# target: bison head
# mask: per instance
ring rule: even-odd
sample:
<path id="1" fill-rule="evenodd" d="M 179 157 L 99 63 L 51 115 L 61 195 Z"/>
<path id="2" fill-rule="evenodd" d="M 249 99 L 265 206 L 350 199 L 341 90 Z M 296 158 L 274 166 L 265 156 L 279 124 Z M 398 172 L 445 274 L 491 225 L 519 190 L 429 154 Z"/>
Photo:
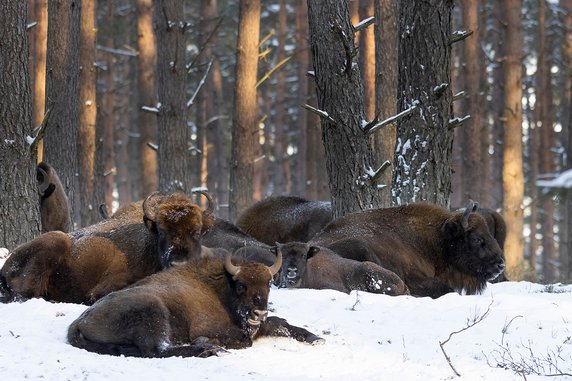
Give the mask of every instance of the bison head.
<path id="1" fill-rule="evenodd" d="M 146 226 L 155 238 L 162 268 L 166 268 L 178 263 L 199 257 L 201 252 L 201 237 L 213 226 L 214 220 L 212 200 L 206 193 L 201 191 L 209 200 L 208 207 L 204 211 L 186 195 L 182 193 L 176 193 L 162 197 L 157 192 L 148 196 L 143 203 L 143 218 Z"/>
<path id="2" fill-rule="evenodd" d="M 476 213 L 477 208 L 477 204 L 471 201 L 469 205 L 463 212 L 459 212 L 445 222 L 442 227 L 442 231 L 444 235 L 445 258 L 448 263 L 460 272 L 474 277 L 483 284 L 487 281 L 491 280 L 498 276 L 504 269 L 504 264 L 503 253 L 498 243 L 490 233 L 486 223 L 482 216 Z"/>
<path id="3" fill-rule="evenodd" d="M 225 269 L 231 278 L 231 283 L 232 293 L 230 310 L 233 315 L 236 322 L 240 327 L 248 332 L 251 338 L 257 333 L 261 323 L 265 321 L 268 313 L 267 309 L 270 286 L 273 277 L 280 269 L 282 262 L 282 256 L 278 254 L 274 263 L 271 267 L 259 263 L 247 262 L 239 266 L 233 264 L 231 260 L 231 255 L 230 253 L 225 256 Z"/>
<path id="4" fill-rule="evenodd" d="M 280 273 L 275 283 L 279 288 L 294 288 L 299 287 L 306 272 L 307 264 L 307 260 L 320 251 L 320 248 L 315 246 L 311 246 L 305 243 L 297 242 L 290 242 L 292 243 L 282 244 L 276 243 L 276 253 L 282 255 L 283 260 Z"/>

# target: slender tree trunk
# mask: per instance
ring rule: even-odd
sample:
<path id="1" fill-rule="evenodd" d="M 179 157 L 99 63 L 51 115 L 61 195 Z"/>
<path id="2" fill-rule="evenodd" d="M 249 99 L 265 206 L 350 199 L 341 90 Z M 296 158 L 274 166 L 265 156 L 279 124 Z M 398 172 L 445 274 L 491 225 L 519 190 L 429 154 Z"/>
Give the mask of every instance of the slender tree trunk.
<path id="1" fill-rule="evenodd" d="M 504 131 L 504 125 L 503 121 L 504 111 L 504 102 L 499 101 L 505 99 L 505 66 L 502 62 L 506 54 L 505 29 L 504 22 L 505 18 L 503 2 L 493 1 L 493 18 L 495 20 L 495 29 L 498 33 L 493 33 L 493 39 L 492 43 L 496 52 L 495 58 L 496 63 L 493 73 L 493 81 L 492 100 L 498 100 L 491 103 L 492 109 L 493 124 L 492 128 L 493 154 L 491 165 L 491 185 L 490 190 L 492 194 L 492 208 L 501 208 L 504 203 L 503 183 L 502 179 L 503 175 Z"/>
<path id="2" fill-rule="evenodd" d="M 397 114 L 398 36 L 398 26 L 399 0 L 375 0 L 375 17 L 377 21 L 375 28 L 375 77 L 375 96 L 376 108 L 380 120 L 384 120 Z M 396 127 L 393 123 L 386 126 L 374 135 L 375 142 L 373 147 L 376 151 L 376 159 L 379 164 L 387 160 L 392 161 L 395 153 Z M 383 173 L 379 183 L 386 186 L 381 190 L 382 207 L 388 207 L 392 205 L 391 195 L 392 169 L 388 168 Z"/>
<path id="3" fill-rule="evenodd" d="M 312 144 L 311 126 L 308 124 L 311 117 L 306 110 L 300 107 L 298 110 L 297 120 L 300 131 L 300 138 L 298 144 L 298 172 L 299 182 L 301 187 L 297 193 L 310 199 L 316 200 L 317 196 L 317 180 L 315 170 L 316 165 L 312 158 L 315 151 L 316 144 Z M 300 106 L 306 104 L 310 101 L 309 79 L 307 74 L 311 67 L 308 40 L 308 30 L 307 7 L 306 0 L 297 0 L 296 5 L 296 45 L 298 50 L 295 58 L 297 62 L 297 74 L 299 87 L 298 96 L 298 102 Z"/>
<path id="4" fill-rule="evenodd" d="M 326 167 L 328 173 L 333 215 L 337 217 L 356 211 L 380 206 L 381 200 L 376 186 L 369 175 L 374 167 L 372 150 L 369 137 L 361 128 L 365 119 L 365 110 L 363 100 L 363 89 L 358 66 L 355 61 L 357 55 L 347 1 L 327 0 L 325 1 L 308 1 L 309 17 L 310 41 L 313 59 L 319 110 L 326 112 L 328 116 L 321 118 L 322 128 L 322 139 L 326 153 Z"/>
<path id="5" fill-rule="evenodd" d="M 139 103 L 138 104 L 138 125 L 140 133 L 140 138 L 139 142 L 141 155 L 140 168 L 142 183 L 142 194 L 145 196 L 158 189 L 157 168 L 157 153 L 147 145 L 150 143 L 157 144 L 157 119 L 156 115 L 141 110 L 142 106 L 155 107 L 157 100 L 155 72 L 157 51 L 155 39 L 155 34 L 153 30 L 153 0 L 137 0 L 138 56 L 138 75 L 137 79 Z"/>
<path id="6" fill-rule="evenodd" d="M 539 245 L 537 237 L 538 229 L 538 193 L 537 188 L 534 184 L 538 177 L 539 159 L 539 131 L 537 123 L 541 107 L 536 102 L 533 117 L 529 119 L 530 126 L 528 143 L 529 155 L 529 173 L 532 185 L 529 192 L 530 201 L 530 206 L 529 227 L 530 231 L 529 244 L 529 257 L 530 273 L 529 277 L 531 281 L 537 281 L 537 254 L 539 249 Z M 537 92 L 543 88 L 540 76 L 536 76 L 535 87 Z M 530 109 L 530 97 L 526 96 L 526 106 L 527 114 L 531 114 Z"/>
<path id="7" fill-rule="evenodd" d="M 360 51 L 359 55 L 360 69 L 362 75 L 364 90 L 364 101 L 367 120 L 371 120 L 375 117 L 376 107 L 376 103 L 375 88 L 376 84 L 375 75 L 375 35 L 373 26 L 370 26 L 360 32 L 359 37 L 359 43 Z M 359 17 L 361 21 L 374 16 L 374 0 L 359 0 Z"/>
<path id="8" fill-rule="evenodd" d="M 97 74 L 95 64 L 95 48 L 96 36 L 95 13 L 95 0 L 83 0 L 81 14 L 80 41 L 81 50 L 80 55 L 80 106 L 79 137 L 78 141 L 79 185 L 81 190 L 80 194 L 80 226 L 86 226 L 94 224 L 99 218 L 95 197 L 94 189 L 95 175 L 94 177 L 96 124 L 97 109 L 96 104 L 96 86 Z"/>
<path id="9" fill-rule="evenodd" d="M 179 0 L 161 0 L 155 2 L 154 19 L 158 47 L 157 56 L 157 74 L 158 100 L 161 105 L 158 117 L 158 158 L 159 190 L 166 192 L 172 192 L 176 190 L 189 191 L 192 187 L 190 175 L 189 146 L 189 129 L 187 125 L 186 86 L 187 74 L 185 64 L 186 34 L 187 25 L 183 19 L 183 2 Z"/>
<path id="10" fill-rule="evenodd" d="M 253 197 L 254 161 L 257 157 L 258 147 L 258 121 L 256 88 L 258 61 L 258 48 L 260 28 L 260 0 L 242 0 L 240 4 L 239 25 L 235 77 L 234 103 L 232 137 L 232 144 L 230 178 L 229 213 L 230 220 L 234 221 L 240 212 L 253 203 Z"/>
<path id="11" fill-rule="evenodd" d="M 48 0 L 40 0 L 34 1 L 35 13 L 37 24 L 35 28 L 34 51 L 33 72 L 34 70 L 33 95 L 33 121 L 35 127 L 39 126 L 42 122 L 45 112 L 45 97 L 46 75 L 46 54 L 47 42 L 48 20 Z M 38 147 L 38 161 L 42 161 L 43 155 L 43 140 Z"/>
<path id="12" fill-rule="evenodd" d="M 0 65 L 0 96 L 2 100 L 0 106 L 0 246 L 11 250 L 20 244 L 32 239 L 40 233 L 40 221 L 36 179 L 35 153 L 31 154 L 26 138 L 32 131 L 32 105 L 28 58 L 28 45 L 26 25 L 27 1 L 7 1 L 0 3 Z"/>
<path id="13" fill-rule="evenodd" d="M 463 128 L 455 128 L 453 132 L 454 136 L 452 164 L 452 186 L 451 203 L 452 207 L 457 208 L 465 204 L 467 200 L 465 196 L 464 188 L 463 175 L 464 168 L 463 163 L 464 154 L 463 150 L 465 134 L 463 132 Z M 462 68 L 464 60 L 464 43 L 458 43 L 452 45 L 451 73 L 453 88 L 453 94 L 459 94 L 465 90 L 465 79 L 462 73 Z M 465 30 L 462 19 L 462 8 L 457 7 L 453 9 L 452 20 L 453 18 L 453 30 Z M 464 111 L 462 105 L 462 98 L 453 102 L 453 115 L 463 115 Z"/>
<path id="14" fill-rule="evenodd" d="M 524 256 L 523 233 L 523 212 L 524 184 L 522 152 L 522 56 L 523 40 L 521 22 L 521 0 L 515 0 L 508 2 L 503 2 L 506 25 L 506 56 L 504 61 L 505 71 L 505 78 L 504 87 L 505 93 L 504 104 L 505 108 L 504 119 L 503 187 L 504 193 L 503 213 L 507 226 L 507 237 L 505 243 L 506 272 L 510 280 L 521 280 L 523 276 L 523 260 Z"/>
<path id="15" fill-rule="evenodd" d="M 46 99 L 47 107 L 54 106 L 49 129 L 46 133 L 44 143 L 44 159 L 54 167 L 59 176 L 70 203 L 73 221 L 79 221 L 79 198 L 77 176 L 79 171 L 77 147 L 78 143 L 79 119 L 79 72 L 80 66 L 79 57 L 81 1 L 71 0 L 54 0 L 49 2 L 48 13 L 49 22 L 48 27 L 48 32 L 46 72 Z"/>
<path id="16" fill-rule="evenodd" d="M 418 109 L 408 117 L 399 121 L 397 127 L 397 144 L 394 162 L 394 175 L 392 189 L 395 204 L 399 205 L 410 202 L 425 201 L 448 207 L 451 190 L 451 156 L 453 136 L 449 123 L 451 118 L 452 98 L 450 83 L 450 54 L 451 18 L 452 0 L 433 0 L 424 2 L 400 1 L 400 24 L 398 98 L 398 110 L 402 111 L 414 106 Z"/>

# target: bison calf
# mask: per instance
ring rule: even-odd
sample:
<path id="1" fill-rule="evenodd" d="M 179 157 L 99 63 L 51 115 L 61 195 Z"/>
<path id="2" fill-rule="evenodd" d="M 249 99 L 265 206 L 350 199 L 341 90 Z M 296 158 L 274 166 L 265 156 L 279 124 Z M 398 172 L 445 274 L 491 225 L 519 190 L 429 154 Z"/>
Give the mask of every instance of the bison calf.
<path id="1" fill-rule="evenodd" d="M 70 207 L 68 199 L 63 186 L 54 168 L 44 162 L 40 162 L 37 166 L 36 174 L 40 208 L 41 228 L 42 233 L 58 230 L 64 232 L 68 232 L 72 230 L 72 224 Z"/>
<path id="2" fill-rule="evenodd" d="M 331 202 L 315 201 L 293 196 L 274 196 L 260 201 L 243 211 L 236 221 L 236 225 L 245 232 L 259 241 L 271 246 L 276 242 L 290 242 L 294 241 L 307 242 L 328 223 L 332 220 Z"/>
<path id="3" fill-rule="evenodd" d="M 193 356 L 205 357 L 216 354 L 224 348 L 237 349 L 251 346 L 254 339 L 261 336 L 284 336 L 311 343 L 321 343 L 322 339 L 302 328 L 291 326 L 284 320 L 277 317 L 267 317 L 268 296 L 272 277 L 280 268 L 282 257 L 278 256 L 271 267 L 256 263 L 232 264 L 230 254 L 223 258 L 204 258 L 195 263 L 178 266 L 146 278 L 128 288 L 112 293 L 98 301 L 70 325 L 68 332 L 68 342 L 74 346 L 102 354 L 144 357 Z"/>
<path id="4" fill-rule="evenodd" d="M 361 262 L 341 257 L 326 247 L 316 246 L 300 242 L 293 242 L 285 244 L 276 244 L 276 252 L 284 257 L 277 283 L 278 287 L 324 289 L 332 289 L 348 293 L 355 290 L 392 295 L 409 295 L 409 290 L 402 280 L 394 273 L 372 262 Z"/>
<path id="5" fill-rule="evenodd" d="M 476 205 L 471 202 L 464 212 L 452 212 L 436 205 L 426 204 L 413 204 L 389 208 L 373 209 L 349 214 L 333 221 L 311 240 L 310 244 L 328 247 L 341 256 L 347 258 L 364 261 L 372 261 L 397 274 L 405 283 L 413 295 L 437 297 L 452 291 L 463 291 L 469 294 L 479 293 L 486 287 L 487 281 L 494 279 L 504 270 L 503 254 L 497 242 L 490 233 L 486 223 L 481 215 L 476 212 Z"/>

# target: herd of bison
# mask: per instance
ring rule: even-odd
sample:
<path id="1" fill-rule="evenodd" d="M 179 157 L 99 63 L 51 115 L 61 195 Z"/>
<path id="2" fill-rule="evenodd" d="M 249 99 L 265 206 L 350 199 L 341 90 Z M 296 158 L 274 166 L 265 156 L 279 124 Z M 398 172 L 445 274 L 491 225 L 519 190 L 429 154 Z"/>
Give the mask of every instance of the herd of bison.
<path id="1" fill-rule="evenodd" d="M 506 230 L 502 216 L 492 210 L 480 208 L 472 201 L 463 209 L 451 211 L 435 205 L 422 203 L 360 211 L 332 220 L 331 203 L 290 196 L 270 197 L 253 205 L 242 213 L 234 224 L 215 215 L 213 201 L 207 191 L 195 191 L 207 201 L 204 209 L 185 193 L 162 194 L 154 192 L 144 200 L 121 206 L 111 216 L 101 207 L 102 221 L 73 232 L 67 197 L 54 169 L 44 162 L 36 167 L 43 234 L 12 250 L 0 271 L 0 301 L 6 303 L 40 297 L 55 302 L 82 303 L 90 306 L 69 326 L 67 339 L 71 345 L 97 353 L 143 357 L 189 356 L 207 357 L 232 349 L 248 347 L 259 336 L 284 336 L 312 344 L 322 343 L 323 339 L 303 328 L 290 325 L 286 320 L 268 314 L 268 297 L 271 286 L 297 288 L 332 289 L 348 293 L 353 290 L 384 294 L 438 297 L 450 292 L 480 293 L 490 281 L 503 280 L 504 260 L 502 251 Z"/>

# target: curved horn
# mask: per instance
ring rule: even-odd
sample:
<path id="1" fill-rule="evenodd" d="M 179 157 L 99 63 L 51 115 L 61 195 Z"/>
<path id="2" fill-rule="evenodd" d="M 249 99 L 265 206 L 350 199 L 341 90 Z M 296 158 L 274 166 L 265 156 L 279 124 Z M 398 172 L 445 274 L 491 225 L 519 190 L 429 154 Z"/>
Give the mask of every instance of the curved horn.
<path id="1" fill-rule="evenodd" d="M 281 267 L 282 263 L 282 253 L 278 245 L 276 247 L 277 254 L 276 259 L 274 263 L 270 268 L 269 266 L 269 271 L 270 271 L 272 276 L 274 276 L 276 274 L 277 274 Z"/>
<path id="2" fill-rule="evenodd" d="M 231 260 L 232 254 L 228 253 L 225 257 L 225 261 L 224 266 L 227 272 L 233 276 L 235 276 L 240 270 L 240 266 L 235 266 L 232 262 Z"/>
<path id="3" fill-rule="evenodd" d="M 101 203 L 99 206 L 98 210 L 101 217 L 103 220 L 109 219 L 109 214 L 107 209 L 107 205 L 105 203 Z"/>
<path id="4" fill-rule="evenodd" d="M 466 230 L 468 227 L 468 221 L 469 215 L 470 213 L 475 211 L 477 206 L 473 200 L 469 199 L 469 203 L 467 207 L 466 207 L 462 217 L 461 223 L 462 227 Z"/>
<path id="5" fill-rule="evenodd" d="M 42 177 L 42 179 L 41 183 L 38 179 L 38 192 L 40 196 L 43 196 L 50 185 L 48 179 L 48 175 L 46 171 L 41 168 L 41 167 L 37 166 L 37 176 L 39 173 Z"/>
<path id="6" fill-rule="evenodd" d="M 203 195 L 207 200 L 207 206 L 205 210 L 205 212 L 209 213 L 214 214 L 214 202 L 212 197 L 207 191 L 200 189 L 196 189 L 198 190 L 193 190 L 192 193 L 195 193 Z"/>
<path id="7" fill-rule="evenodd" d="M 151 215 L 151 218 L 148 210 L 148 206 L 147 204 L 150 199 L 160 194 L 160 192 L 156 191 L 147 196 L 147 197 L 143 202 L 142 204 L 143 214 L 144 219 L 154 221 L 154 215 Z"/>

